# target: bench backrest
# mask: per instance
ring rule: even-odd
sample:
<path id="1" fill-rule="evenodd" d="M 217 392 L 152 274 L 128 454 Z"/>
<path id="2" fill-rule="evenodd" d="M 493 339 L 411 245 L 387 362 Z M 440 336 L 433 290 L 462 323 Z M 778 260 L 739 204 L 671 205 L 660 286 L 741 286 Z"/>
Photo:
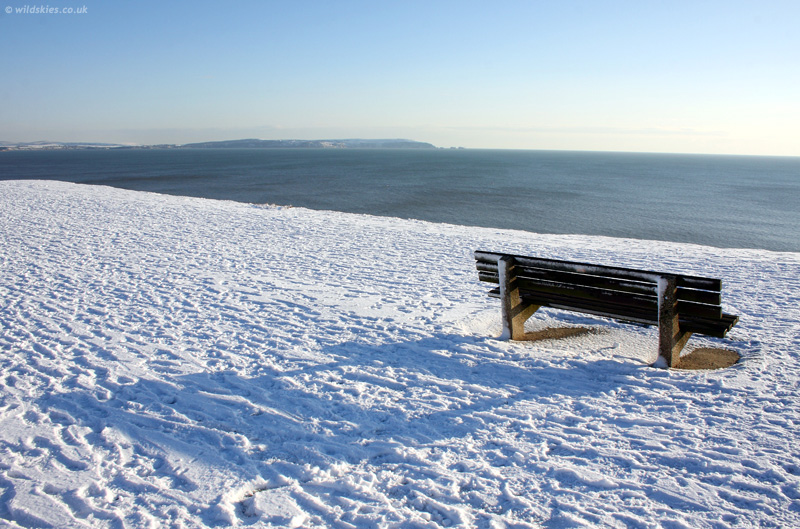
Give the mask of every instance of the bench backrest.
<path id="1" fill-rule="evenodd" d="M 659 324 L 659 290 L 668 279 L 673 278 L 677 285 L 677 307 L 681 328 L 688 331 L 721 337 L 734 325 L 737 318 L 723 314 L 721 306 L 721 280 L 697 276 L 666 273 L 559 260 L 545 259 L 491 252 L 477 251 L 475 255 L 480 281 L 499 284 L 498 261 L 506 256 L 514 259 L 514 276 L 522 296 L 538 305 L 559 308 L 648 324 Z"/>

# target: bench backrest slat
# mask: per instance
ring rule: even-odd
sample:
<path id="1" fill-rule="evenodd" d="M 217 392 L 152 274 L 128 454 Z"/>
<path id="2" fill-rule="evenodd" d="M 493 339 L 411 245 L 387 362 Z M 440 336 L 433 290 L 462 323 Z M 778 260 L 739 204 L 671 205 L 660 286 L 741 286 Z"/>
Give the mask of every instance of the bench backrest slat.
<path id="1" fill-rule="evenodd" d="M 649 282 L 634 281 L 605 276 L 593 275 L 571 272 L 556 271 L 548 269 L 525 266 L 517 266 L 516 276 L 520 278 L 541 279 L 554 280 L 577 285 L 583 285 L 588 287 L 601 288 L 626 292 L 655 295 L 656 283 Z M 483 264 L 477 268 L 481 271 L 490 272 L 499 277 L 497 265 Z"/>
<path id="2" fill-rule="evenodd" d="M 721 305 L 721 292 L 700 290 L 678 287 L 677 292 L 677 296 L 678 300 L 713 305 Z"/>
<path id="3" fill-rule="evenodd" d="M 604 278 L 597 276 L 588 276 L 576 274 L 563 275 L 559 272 L 528 273 L 530 269 L 523 269 L 517 277 L 521 280 L 541 278 L 546 277 L 559 280 L 573 284 L 596 288 L 647 295 L 651 295 L 655 298 L 654 284 L 628 281 L 611 278 Z M 699 290 L 680 287 L 677 290 L 677 300 L 710 305 L 721 305 L 721 292 Z M 496 266 L 481 264 L 478 267 L 480 281 L 499 284 L 499 276 Z"/>
<path id="4" fill-rule="evenodd" d="M 659 277 L 672 276 L 677 278 L 679 287 L 721 292 L 721 281 L 717 279 L 688 275 L 670 274 L 659 272 L 639 270 L 629 268 L 605 266 L 586 263 L 564 261 L 511 255 L 519 266 L 575 273 L 593 276 L 605 277 L 649 283 L 656 283 Z M 476 251 L 474 255 L 478 263 L 491 264 L 496 265 L 499 259 L 509 254 L 505 254 L 493 252 Z"/>
<path id="5" fill-rule="evenodd" d="M 575 302 L 586 301 L 598 302 L 609 306 L 609 310 L 613 312 L 613 307 L 633 307 L 650 315 L 651 321 L 658 321 L 658 298 L 654 295 L 645 295 L 560 282 L 517 277 L 516 281 L 523 296 L 532 299 L 541 294 L 549 294 L 556 295 Z M 721 306 L 683 301 L 678 299 L 678 311 L 683 314 L 705 318 L 718 318 L 722 315 Z"/>

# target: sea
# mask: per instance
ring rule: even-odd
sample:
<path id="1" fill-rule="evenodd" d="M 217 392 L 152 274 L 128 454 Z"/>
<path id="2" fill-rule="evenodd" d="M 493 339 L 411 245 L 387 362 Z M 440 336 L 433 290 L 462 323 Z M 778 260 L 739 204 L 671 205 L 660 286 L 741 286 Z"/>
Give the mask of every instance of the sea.
<path id="1" fill-rule="evenodd" d="M 300 207 L 553 234 L 580 234 L 689 243 L 728 248 L 752 248 L 800 253 L 800 157 L 785 157 L 461 149 L 99 149 L 95 150 L 0 151 L 0 179 L 49 179 L 177 195 Z"/>

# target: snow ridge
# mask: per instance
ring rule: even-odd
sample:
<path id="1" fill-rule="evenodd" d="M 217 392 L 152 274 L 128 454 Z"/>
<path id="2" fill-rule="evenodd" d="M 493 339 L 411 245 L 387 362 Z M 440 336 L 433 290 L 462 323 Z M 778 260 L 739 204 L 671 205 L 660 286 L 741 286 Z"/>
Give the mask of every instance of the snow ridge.
<path id="1" fill-rule="evenodd" d="M 800 254 L 594 237 L 546 235 L 168 196 L 56 182 L 0 181 L 0 519 L 7 527 L 479 527 L 483 528 L 800 526 L 799 382 L 800 316 Z M 657 331 L 543 308 L 527 324 L 533 328 L 578 325 L 593 328 L 589 334 L 533 343 L 501 341 L 499 307 L 478 282 L 471 254 L 476 248 L 723 278 L 725 309 L 742 317 L 726 341 L 693 336 L 685 352 L 704 346 L 735 348 L 744 360 L 730 369 L 707 372 L 654 370 Z"/>

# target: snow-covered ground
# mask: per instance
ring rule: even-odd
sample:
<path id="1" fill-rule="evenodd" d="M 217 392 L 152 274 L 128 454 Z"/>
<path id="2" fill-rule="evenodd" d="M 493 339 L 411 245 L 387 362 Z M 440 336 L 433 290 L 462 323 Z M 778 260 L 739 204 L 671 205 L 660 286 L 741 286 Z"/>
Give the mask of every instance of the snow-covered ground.
<path id="1" fill-rule="evenodd" d="M 6 181 L 0 187 L 0 527 L 411 527 L 550 528 L 581 527 L 800 527 L 800 254 L 594 237 L 548 235 L 178 197 L 54 182 Z M 694 336 L 684 353 L 701 346 L 733 348 L 743 356 L 735 367 L 713 371 L 662 370 L 649 367 L 656 354 L 656 330 L 547 309 L 531 318 L 528 327 L 591 326 L 591 334 L 538 342 L 500 342 L 499 301 L 487 297 L 488 286 L 477 281 L 472 253 L 475 248 L 722 277 L 724 308 L 742 318 L 726 341 Z"/>

